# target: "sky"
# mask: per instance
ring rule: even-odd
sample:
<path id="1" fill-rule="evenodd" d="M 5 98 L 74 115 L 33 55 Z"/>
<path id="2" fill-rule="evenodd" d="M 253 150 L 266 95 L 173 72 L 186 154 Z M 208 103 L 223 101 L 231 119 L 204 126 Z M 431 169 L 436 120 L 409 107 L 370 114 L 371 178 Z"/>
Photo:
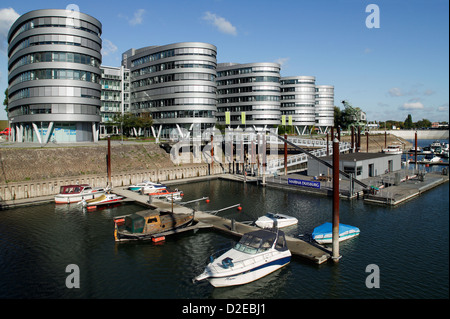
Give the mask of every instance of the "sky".
<path id="1" fill-rule="evenodd" d="M 122 53 L 131 48 L 139 48 L 152 45 L 163 45 L 180 42 L 204 42 L 214 44 L 218 49 L 217 62 L 251 63 L 258 62 L 277 62 L 281 64 L 281 76 L 316 76 L 316 85 L 333 85 L 335 89 L 335 105 L 344 110 L 341 100 L 345 100 L 366 112 L 369 121 L 405 120 L 410 113 L 414 122 L 424 119 L 432 121 L 449 121 L 449 0 L 443 0 L 270 0 L 180 0 L 164 1 L 146 0 L 120 1 L 74 0 L 67 2 L 60 1 L 2 0 L 0 7 L 0 87 L 2 102 L 7 85 L 7 34 L 11 25 L 20 15 L 33 10 L 53 8 L 63 9 L 72 4 L 77 5 L 80 11 L 96 18 L 103 24 L 103 34 L 102 65 L 120 66 Z M 4 109 L 0 107 L 0 119 L 8 119 Z"/>

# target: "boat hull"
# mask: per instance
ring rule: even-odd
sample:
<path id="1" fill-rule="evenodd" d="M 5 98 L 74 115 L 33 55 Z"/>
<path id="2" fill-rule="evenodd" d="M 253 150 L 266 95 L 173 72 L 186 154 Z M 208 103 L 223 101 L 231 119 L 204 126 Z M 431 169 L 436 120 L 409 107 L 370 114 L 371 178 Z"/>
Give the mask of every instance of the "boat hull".
<path id="1" fill-rule="evenodd" d="M 81 194 L 76 194 L 72 195 L 68 194 L 67 195 L 63 194 L 56 195 L 55 198 L 55 203 L 58 204 L 68 204 L 81 202 L 83 200 L 91 200 L 98 197 L 103 196 L 104 192 L 99 193 Z"/>
<path id="2" fill-rule="evenodd" d="M 224 287 L 241 285 L 249 283 L 257 280 L 268 275 L 273 272 L 284 267 L 285 266 L 290 263 L 291 257 L 290 255 L 278 259 L 268 263 L 265 263 L 252 269 L 236 274 L 228 276 L 222 277 L 211 277 L 207 278 L 211 285 L 215 287 Z"/>
<path id="3" fill-rule="evenodd" d="M 312 235 L 313 239 L 320 244 L 332 244 L 332 223 L 324 223 L 323 225 L 316 227 Z M 360 229 L 354 226 L 343 224 L 339 224 L 339 242 L 344 241 L 357 236 L 360 234 Z"/>

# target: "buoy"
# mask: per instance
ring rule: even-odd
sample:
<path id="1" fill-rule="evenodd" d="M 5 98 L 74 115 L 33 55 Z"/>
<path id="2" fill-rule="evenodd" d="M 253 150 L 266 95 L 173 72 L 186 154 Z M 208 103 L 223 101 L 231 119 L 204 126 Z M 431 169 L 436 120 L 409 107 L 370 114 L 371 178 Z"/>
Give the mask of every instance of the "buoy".
<path id="1" fill-rule="evenodd" d="M 163 241 L 165 240 L 165 236 L 162 236 L 158 237 L 153 237 L 152 240 L 154 243 L 158 242 Z"/>
<path id="2" fill-rule="evenodd" d="M 211 201 L 208 199 L 206 199 L 206 203 L 209 203 Z"/>
<path id="3" fill-rule="evenodd" d="M 242 209 L 241 205 L 240 207 L 239 205 L 237 208 L 238 211 L 241 211 Z"/>

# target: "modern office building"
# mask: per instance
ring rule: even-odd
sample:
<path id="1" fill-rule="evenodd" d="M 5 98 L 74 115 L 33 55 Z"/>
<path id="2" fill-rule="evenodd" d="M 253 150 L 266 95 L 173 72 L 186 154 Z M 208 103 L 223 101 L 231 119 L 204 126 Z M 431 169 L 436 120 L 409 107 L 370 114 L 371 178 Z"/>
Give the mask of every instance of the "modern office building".
<path id="1" fill-rule="evenodd" d="M 315 118 L 316 126 L 321 133 L 326 133 L 334 124 L 334 86 L 328 85 L 316 85 L 315 108 Z"/>
<path id="2" fill-rule="evenodd" d="M 217 48 L 212 44 L 197 42 L 185 42 L 159 46 L 151 46 L 138 49 L 131 49 L 122 54 L 122 65 L 131 70 L 131 88 L 130 111 L 136 114 L 150 113 L 153 119 L 152 134 L 158 137 L 169 137 L 171 133 L 185 134 L 193 129 L 195 124 L 200 131 L 215 125 L 216 121 L 216 84 Z"/>
<path id="3" fill-rule="evenodd" d="M 98 20 L 84 13 L 69 10 L 55 9 L 45 9 L 28 12 L 19 17 L 12 26 L 8 34 L 8 69 L 9 95 L 8 114 L 13 132 L 12 139 L 17 142 L 34 142 L 45 143 L 49 141 L 67 142 L 97 141 L 100 120 L 101 92 L 100 78 L 101 50 L 102 43 L 101 39 L 102 25 Z"/>
<path id="4" fill-rule="evenodd" d="M 101 113 L 100 136 L 103 136 L 109 134 L 118 134 L 120 131 L 120 126 L 116 125 L 111 125 L 116 115 L 122 115 L 127 112 L 129 112 L 130 106 L 130 70 L 123 67 L 124 66 L 117 67 L 101 66 L 101 104 L 100 115 Z"/>
<path id="5" fill-rule="evenodd" d="M 241 127 L 239 128 L 251 127 L 257 130 L 265 130 L 281 123 L 280 102 L 280 65 L 277 63 L 250 63 L 246 64 L 228 63 L 219 63 L 217 69 L 217 86 L 218 92 L 217 115 L 217 120 L 218 124 L 233 128 Z"/>
<path id="6" fill-rule="evenodd" d="M 292 120 L 292 125 L 296 128 L 297 134 L 301 135 L 305 134 L 309 134 L 316 123 L 315 118 L 316 88 L 314 76 L 294 76 L 292 77 L 282 77 L 280 81 L 281 85 L 281 114 L 286 116 L 286 122 L 290 115 Z"/>

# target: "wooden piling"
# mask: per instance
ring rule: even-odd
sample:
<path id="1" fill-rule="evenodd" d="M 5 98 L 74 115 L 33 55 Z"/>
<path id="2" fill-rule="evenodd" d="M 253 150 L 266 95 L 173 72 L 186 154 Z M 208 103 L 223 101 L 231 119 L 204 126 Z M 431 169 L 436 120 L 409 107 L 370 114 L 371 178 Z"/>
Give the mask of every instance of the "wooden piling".
<path id="1" fill-rule="evenodd" d="M 338 262 L 340 257 L 339 252 L 339 140 L 335 137 L 333 141 L 333 208 L 332 231 L 332 257 L 333 261 Z"/>

